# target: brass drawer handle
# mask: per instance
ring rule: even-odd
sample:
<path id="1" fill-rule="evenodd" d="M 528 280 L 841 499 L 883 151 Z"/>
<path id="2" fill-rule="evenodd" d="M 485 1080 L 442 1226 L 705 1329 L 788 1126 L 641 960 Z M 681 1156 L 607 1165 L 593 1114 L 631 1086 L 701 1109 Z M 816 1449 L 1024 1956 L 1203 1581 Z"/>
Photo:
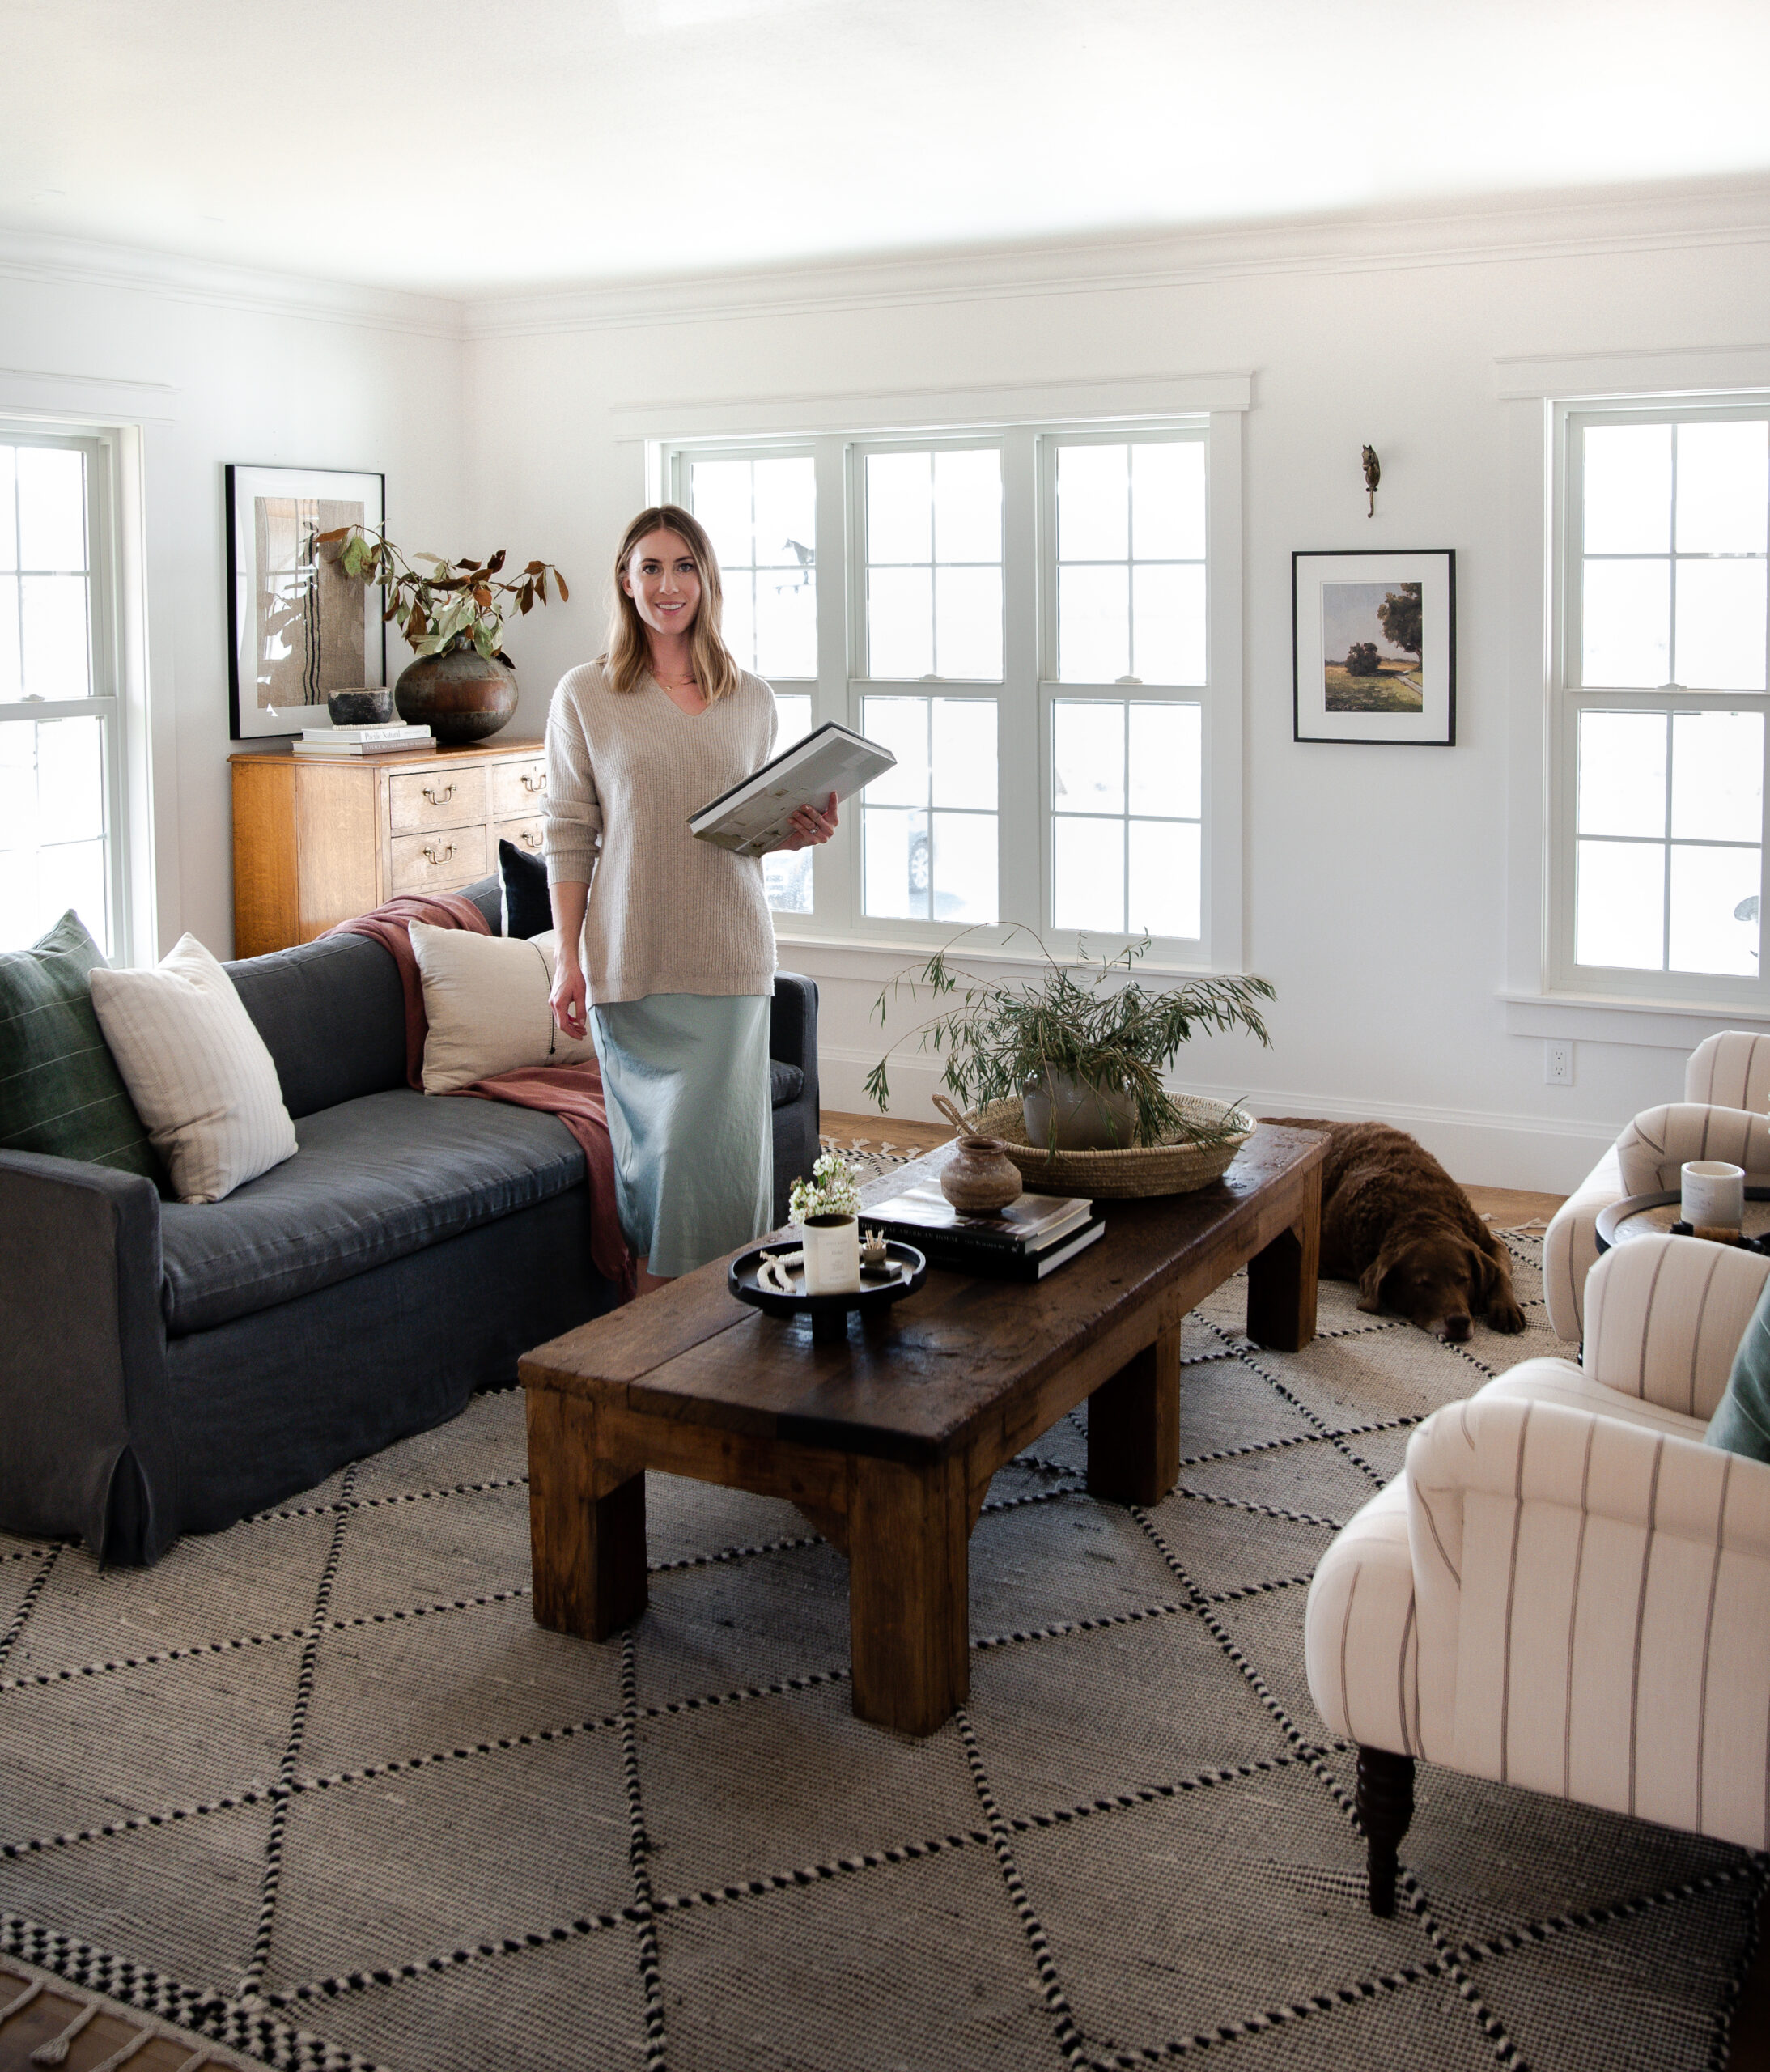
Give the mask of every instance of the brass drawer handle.
<path id="1" fill-rule="evenodd" d="M 452 782 L 439 789 L 427 784 L 422 788 L 423 795 L 434 806 L 445 804 L 453 797 L 456 788 Z"/>
<path id="2" fill-rule="evenodd" d="M 530 772 L 524 772 L 520 774 L 523 788 L 530 792 L 541 792 L 545 791 L 546 781 L 545 772 L 538 775 Z"/>
<path id="3" fill-rule="evenodd" d="M 456 845 L 451 842 L 439 853 L 435 844 L 427 844 L 423 851 L 429 862 L 434 865 L 439 865 L 446 862 L 454 855 Z"/>
<path id="4" fill-rule="evenodd" d="M 525 830 L 521 831 L 520 839 L 524 847 L 531 851 L 539 851 L 543 846 L 543 838 L 530 830 Z"/>

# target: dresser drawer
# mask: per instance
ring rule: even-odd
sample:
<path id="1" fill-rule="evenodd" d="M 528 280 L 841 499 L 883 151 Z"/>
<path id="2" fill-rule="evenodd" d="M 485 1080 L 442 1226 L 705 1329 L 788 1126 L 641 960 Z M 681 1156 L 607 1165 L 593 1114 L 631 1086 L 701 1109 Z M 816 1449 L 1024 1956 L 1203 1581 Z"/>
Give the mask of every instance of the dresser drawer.
<path id="1" fill-rule="evenodd" d="M 391 841 L 391 886 L 395 894 L 431 889 L 448 889 L 468 883 L 486 873 L 486 834 L 482 825 L 437 830 L 431 833 L 395 835 Z"/>
<path id="2" fill-rule="evenodd" d="M 544 823 L 539 817 L 527 819 L 501 821 L 497 824 L 494 832 L 498 839 L 508 842 L 519 849 L 537 856 L 542 852 L 544 843 Z"/>
<path id="3" fill-rule="evenodd" d="M 545 790 L 545 762 L 543 757 L 528 761 L 507 761 L 490 765 L 493 817 L 494 821 L 528 817 L 537 813 Z"/>
<path id="4" fill-rule="evenodd" d="M 485 766 L 476 765 L 390 775 L 388 781 L 390 829 L 395 836 L 436 828 L 455 828 L 485 819 Z"/>

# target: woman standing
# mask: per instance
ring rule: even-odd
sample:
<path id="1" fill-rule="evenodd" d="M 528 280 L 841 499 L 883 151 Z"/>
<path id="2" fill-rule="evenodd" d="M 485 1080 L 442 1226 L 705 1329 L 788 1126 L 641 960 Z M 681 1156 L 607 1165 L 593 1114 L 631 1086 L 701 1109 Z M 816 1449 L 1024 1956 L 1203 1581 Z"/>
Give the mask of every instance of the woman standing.
<path id="1" fill-rule="evenodd" d="M 689 816 L 753 773 L 773 754 L 777 715 L 769 686 L 738 668 L 720 637 L 721 592 L 716 559 L 707 532 L 687 511 L 669 504 L 643 511 L 626 529 L 616 560 L 614 604 L 608 652 L 568 672 L 554 691 L 546 729 L 545 856 L 559 951 L 551 999 L 558 1027 L 580 1039 L 588 1023 L 601 1060 L 623 1231 L 639 1259 L 642 1293 L 746 1242 L 774 1223 L 769 1035 L 776 949 L 759 861 L 693 839 Z M 834 794 L 824 811 L 801 809 L 784 849 L 827 842 L 838 822 Z"/>

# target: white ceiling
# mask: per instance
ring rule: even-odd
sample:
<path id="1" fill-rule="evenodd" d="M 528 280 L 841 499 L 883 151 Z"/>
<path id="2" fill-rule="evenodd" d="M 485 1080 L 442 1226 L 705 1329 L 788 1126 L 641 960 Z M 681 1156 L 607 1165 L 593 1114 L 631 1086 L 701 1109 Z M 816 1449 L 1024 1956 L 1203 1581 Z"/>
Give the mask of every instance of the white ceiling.
<path id="1" fill-rule="evenodd" d="M 105 240 L 269 269 L 449 295 L 1331 213 L 1770 170 L 1770 4 L 1757 0 L 0 0 L 6 120 L 0 128 L 0 227 Z"/>

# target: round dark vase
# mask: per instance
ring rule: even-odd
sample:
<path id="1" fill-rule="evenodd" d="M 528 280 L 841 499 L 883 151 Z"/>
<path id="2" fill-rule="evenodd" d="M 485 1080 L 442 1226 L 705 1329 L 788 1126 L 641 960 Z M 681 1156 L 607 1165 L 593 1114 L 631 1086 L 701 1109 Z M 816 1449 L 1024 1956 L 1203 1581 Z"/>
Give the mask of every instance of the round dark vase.
<path id="1" fill-rule="evenodd" d="M 429 724 L 439 744 L 446 746 L 466 745 L 493 736 L 514 716 L 518 698 L 518 686 L 513 670 L 501 660 L 486 660 L 470 646 L 414 660 L 401 674 L 395 686 L 394 700 L 401 718 L 410 724 Z"/>

